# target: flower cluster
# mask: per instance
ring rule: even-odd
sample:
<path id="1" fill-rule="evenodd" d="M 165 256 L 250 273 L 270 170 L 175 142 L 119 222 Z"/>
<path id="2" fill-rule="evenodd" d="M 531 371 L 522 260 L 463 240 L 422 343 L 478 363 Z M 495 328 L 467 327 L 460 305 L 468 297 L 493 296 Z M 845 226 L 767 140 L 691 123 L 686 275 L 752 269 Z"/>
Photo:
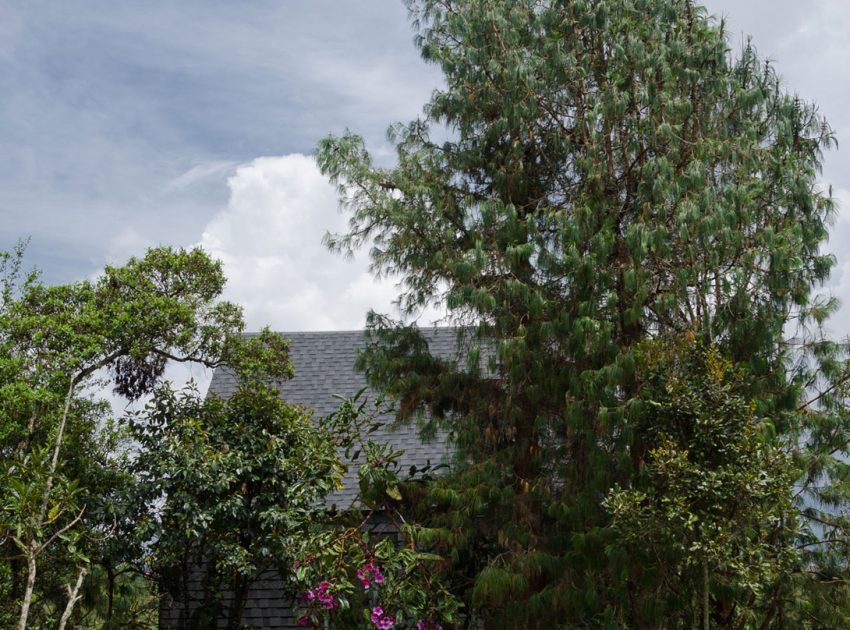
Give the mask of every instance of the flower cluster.
<path id="1" fill-rule="evenodd" d="M 378 630 L 390 630 L 394 625 L 396 621 L 395 617 L 385 613 L 380 606 L 375 606 L 371 612 L 371 620 L 372 622 Z"/>
<path id="2" fill-rule="evenodd" d="M 416 630 L 443 630 L 443 627 L 440 625 L 432 622 L 429 620 L 427 622 L 421 619 L 417 621 Z"/>
<path id="3" fill-rule="evenodd" d="M 364 589 L 364 590 L 369 590 L 371 583 L 379 584 L 383 583 L 385 578 L 381 571 L 381 567 L 369 561 L 362 568 L 357 570 L 357 577 L 360 581 Z"/>
<path id="4" fill-rule="evenodd" d="M 333 609 L 338 607 L 338 603 L 334 598 L 333 594 L 329 592 L 330 588 L 330 584 L 326 581 L 322 581 L 319 585 L 305 592 L 302 597 L 309 604 L 317 603 L 327 610 Z"/>

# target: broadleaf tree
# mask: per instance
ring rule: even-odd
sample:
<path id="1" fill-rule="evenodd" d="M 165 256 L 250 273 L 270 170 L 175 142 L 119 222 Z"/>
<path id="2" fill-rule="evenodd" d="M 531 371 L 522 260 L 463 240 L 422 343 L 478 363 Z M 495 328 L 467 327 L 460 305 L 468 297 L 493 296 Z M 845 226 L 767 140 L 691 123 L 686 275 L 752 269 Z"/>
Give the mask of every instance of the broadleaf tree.
<path id="1" fill-rule="evenodd" d="M 41 599 L 39 623 L 67 625 L 79 596 L 83 578 L 93 560 L 86 551 L 103 547 L 104 537 L 115 530 L 112 523 L 95 519 L 109 516 L 108 500 L 123 474 L 108 449 L 118 434 L 109 429 L 105 406 L 93 399 L 86 388 L 110 383 L 118 394 L 132 401 L 152 391 L 169 361 L 189 361 L 214 366 L 224 362 L 251 365 L 253 360 L 241 338 L 243 323 L 239 307 L 218 299 L 225 281 L 221 266 L 201 250 L 150 249 L 143 258 L 131 258 L 124 266 L 108 267 L 95 279 L 53 286 L 43 283 L 37 273 L 21 274 L 23 247 L 3 256 L 2 300 L 0 307 L 0 403 L 4 418 L 2 447 L 3 505 L 0 539 L 9 570 L 9 601 L 18 607 L 17 628 L 29 628 L 32 602 Z M 58 583 L 58 594 L 38 587 L 45 580 Z M 283 363 L 270 363 L 272 376 L 284 368 Z M 51 571 L 38 573 L 39 563 L 50 563 Z M 276 352 L 274 344 L 263 353 Z"/>
<path id="2" fill-rule="evenodd" d="M 351 132 L 323 139 L 316 154 L 321 170 L 337 184 L 351 228 L 326 240 L 342 253 L 368 247 L 374 271 L 401 279 L 401 312 L 413 319 L 428 305 L 441 304 L 458 332 L 460 353 L 454 362 L 433 357 L 415 327 L 372 313 L 368 325 L 374 342 L 360 359 L 372 383 L 395 395 L 402 421 L 426 414 L 452 438 L 458 457 L 452 474 L 434 483 L 420 501 L 433 543 L 454 561 L 449 574 L 474 620 L 527 627 L 656 627 L 668 614 L 670 584 L 654 581 L 664 567 L 645 565 L 624 552 L 628 545 L 617 527 L 616 489 L 637 489 L 648 467 L 660 465 L 662 448 L 648 428 L 664 422 L 660 410 L 646 401 L 645 344 L 649 339 L 671 346 L 689 338 L 745 375 L 733 396 L 754 408 L 741 417 L 730 414 L 728 444 L 741 444 L 732 429 L 751 416 L 771 428 L 763 462 L 778 480 L 792 467 L 796 485 L 759 527 L 770 526 L 784 569 L 765 577 L 756 590 L 766 594 L 758 607 L 728 585 L 733 568 L 711 563 L 698 619 L 723 627 L 771 625 L 838 627 L 847 611 L 847 480 L 846 347 L 823 340 L 819 328 L 836 304 L 813 293 L 827 279 L 834 259 L 822 251 L 835 202 L 818 181 L 823 151 L 835 145 L 832 131 L 815 106 L 787 92 L 771 63 L 761 59 L 751 44 L 732 52 L 722 23 L 690 0 L 409 0 L 421 56 L 442 70 L 444 81 L 415 121 L 390 127 L 398 161 L 393 167 L 376 167 L 361 137 Z M 705 462 L 680 462 L 704 471 Z"/>
<path id="3" fill-rule="evenodd" d="M 139 451 L 134 464 L 143 516 L 138 525 L 142 545 L 147 544 L 150 568 L 163 592 L 170 592 L 180 604 L 178 624 L 181 628 L 209 628 L 225 620 L 227 629 L 243 628 L 242 616 L 251 586 L 267 571 L 274 568 L 286 575 L 311 524 L 321 521 L 325 496 L 340 483 L 342 468 L 330 437 L 313 426 L 310 411 L 284 402 L 275 386 L 253 379 L 240 384 L 226 400 L 213 395 L 205 399 L 192 387 L 179 394 L 166 385 L 159 388 L 145 411 L 133 418 L 133 434 L 137 437 Z M 292 584 L 280 597 L 294 596 Z M 203 592 L 194 597 L 193 588 Z"/>
<path id="4" fill-rule="evenodd" d="M 301 625 L 312 627 L 362 627 L 363 618 L 377 620 L 387 627 L 424 627 L 435 630 L 454 618 L 458 602 L 433 575 L 440 558 L 417 547 L 417 527 L 405 524 L 395 508 L 400 500 L 399 451 L 368 437 L 380 425 L 362 394 L 344 402 L 330 418 L 314 419 L 310 409 L 285 402 L 273 379 L 262 368 L 262 356 L 247 370 L 237 365 L 232 371 L 236 385 L 225 399 L 213 393 L 203 399 L 193 386 L 177 393 L 168 385 L 159 386 L 145 410 L 132 415 L 131 424 L 138 448 L 133 463 L 140 517 L 137 522 L 137 543 L 145 549 L 145 564 L 163 593 L 171 595 L 174 608 L 162 622 L 189 629 L 214 627 L 242 629 L 252 587 L 274 570 L 281 577 L 279 597 L 297 610 Z M 349 466 L 359 462 L 360 497 L 352 506 L 340 511 L 327 505 L 330 493 L 343 487 L 343 451 Z M 268 331 L 247 340 L 256 347 L 285 341 Z M 386 526 L 391 522 L 400 540 Z"/>

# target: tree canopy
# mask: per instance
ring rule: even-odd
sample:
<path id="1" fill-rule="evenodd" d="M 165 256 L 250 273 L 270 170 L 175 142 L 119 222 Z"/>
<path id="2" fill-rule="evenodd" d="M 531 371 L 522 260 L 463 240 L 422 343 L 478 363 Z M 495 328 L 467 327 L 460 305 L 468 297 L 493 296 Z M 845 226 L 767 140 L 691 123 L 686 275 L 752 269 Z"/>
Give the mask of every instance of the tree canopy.
<path id="1" fill-rule="evenodd" d="M 0 626 L 65 628 L 81 620 L 81 600 L 96 625 L 127 626 L 145 616 L 112 596 L 138 584 L 122 574 L 127 567 L 164 581 L 172 569 L 204 568 L 206 601 L 184 610 L 183 623 L 201 627 L 220 615 L 230 592 L 228 627 L 237 628 L 251 582 L 269 565 L 287 576 L 305 623 L 434 629 L 450 624 L 489 628 L 834 628 L 850 626 L 850 348 L 820 330 L 837 303 L 817 295 L 835 260 L 823 251 L 835 202 L 819 179 L 823 154 L 836 140 L 816 106 L 786 91 L 774 67 L 749 44 L 731 51 L 723 25 L 693 0 L 407 0 L 423 59 L 439 67 L 445 80 L 414 121 L 389 128 L 397 159 L 393 167 L 376 167 L 361 137 L 351 132 L 323 139 L 316 156 L 350 216 L 348 232 L 328 235 L 329 248 L 345 253 L 367 247 L 375 273 L 400 279 L 401 322 L 373 312 L 368 319 L 369 344 L 358 359 L 371 384 L 394 399 L 398 420 L 447 434 L 456 455 L 447 474 L 398 470 L 398 452 L 368 439 L 378 421 L 357 396 L 317 428 L 306 410 L 283 403 L 274 384 L 292 375 L 285 339 L 268 331 L 245 338 L 240 307 L 219 299 L 225 281 L 221 266 L 202 251 L 159 247 L 86 281 L 50 287 L 21 269 L 22 250 L 0 255 L 0 590 Z M 191 387 L 179 395 L 162 382 L 168 361 L 230 367 L 240 383 L 231 399 L 203 398 Z M 435 356 L 413 320 L 434 304 L 443 307 L 458 339 L 456 357 Z M 342 514 L 329 513 L 322 502 L 341 480 L 340 449 L 360 464 L 361 503 Z M 106 384 L 126 400 L 150 399 L 128 425 L 115 422 L 91 389 Z M 94 584 L 105 584 L 109 602 L 90 602 Z M 369 523 L 392 523 L 401 546 Z"/>
<path id="2" fill-rule="evenodd" d="M 225 281 L 220 264 L 198 248 L 190 251 L 162 247 L 149 250 L 143 258 L 132 258 L 121 267 L 107 267 L 98 278 L 55 287 L 42 283 L 37 273 L 21 274 L 22 246 L 3 256 L 0 315 L 0 408 L 3 412 L 2 441 L 2 512 L 0 543 L 9 562 L 2 584 L 7 600 L 18 607 L 16 625 L 21 630 L 39 624 L 66 626 L 79 597 L 83 579 L 93 563 L 109 567 L 126 558 L 107 557 L 122 548 L 113 544 L 123 517 L 120 508 L 130 476 L 121 455 L 122 430 L 110 421 L 108 406 L 92 397 L 89 388 L 108 382 L 120 396 L 133 400 L 152 392 L 169 361 L 196 362 L 212 367 L 225 363 L 272 380 L 286 376 L 290 369 L 283 345 L 267 334 L 252 341 L 243 341 L 241 309 L 232 303 L 218 300 Z M 35 601 L 38 607 L 33 619 L 29 615 Z"/>
<path id="3" fill-rule="evenodd" d="M 0 625 L 20 628 L 155 628 L 161 597 L 172 595 L 179 611 L 173 620 L 180 628 L 241 627 L 251 588 L 273 570 L 282 578 L 278 597 L 300 613 L 305 625 L 376 623 L 389 627 L 403 623 L 435 630 L 454 618 L 459 604 L 430 570 L 441 558 L 417 548 L 418 526 L 405 524 L 396 504 L 401 500 L 400 452 L 368 437 L 381 425 L 361 397 L 343 402 L 333 418 L 314 418 L 312 410 L 283 401 L 279 385 L 294 374 L 285 338 L 266 329 L 246 336 L 239 306 L 219 299 L 225 281 L 220 264 L 201 250 L 153 249 L 119 267 L 107 267 L 97 279 L 53 287 L 42 283 L 37 273 L 21 274 L 23 248 L 0 256 L 2 288 L 0 307 L 0 550 Z M 192 382 L 179 392 L 164 378 L 167 362 L 192 362 L 227 370 L 236 385 L 228 397 L 202 396 Z M 342 486 L 344 450 L 347 464 L 360 463 L 361 501 L 341 513 L 328 507 L 326 497 Z M 110 384 L 121 397 L 144 405 L 117 418 L 99 394 Z M 393 519 L 401 545 L 386 533 L 386 522 Z M 409 483 L 428 474 L 424 470 L 404 476 Z"/>
<path id="4" fill-rule="evenodd" d="M 427 411 L 453 439 L 459 453 L 453 474 L 435 483 L 420 502 L 434 543 L 454 560 L 449 574 L 475 618 L 520 627 L 655 627 L 664 619 L 718 626 L 840 627 L 847 615 L 847 544 L 847 424 L 845 346 L 823 340 L 818 328 L 836 304 L 813 296 L 834 263 L 822 250 L 835 204 L 818 180 L 823 152 L 835 144 L 832 131 L 815 106 L 787 92 L 774 69 L 750 44 L 731 52 L 723 25 L 692 0 L 410 0 L 422 57 L 442 69 L 445 85 L 433 94 L 420 119 L 390 127 L 398 164 L 376 167 L 360 136 L 350 132 L 321 141 L 319 166 L 336 183 L 351 220 L 348 233 L 327 236 L 330 248 L 346 253 L 367 246 L 375 272 L 400 278 L 402 312 L 413 318 L 427 305 L 443 304 L 463 349 L 455 363 L 432 356 L 416 328 L 373 313 L 369 325 L 374 342 L 361 361 L 374 384 L 396 395 L 403 421 Z M 659 521 L 666 500 L 716 533 L 734 532 L 744 564 L 706 554 L 693 540 L 676 533 L 687 559 L 653 555 L 654 537 L 639 538 L 640 527 Z M 684 498 L 729 474 L 743 487 L 763 474 L 767 485 L 743 512 L 713 512 L 710 489 L 698 507 Z M 715 367 L 692 365 L 680 391 L 663 389 L 682 363 L 651 356 L 670 356 L 683 340 Z M 690 437 L 661 434 L 674 416 L 686 423 L 712 422 Z M 701 567 L 684 585 L 680 562 Z M 728 370 L 738 375 L 732 391 L 717 378 Z M 710 438 L 716 462 L 695 446 Z"/>

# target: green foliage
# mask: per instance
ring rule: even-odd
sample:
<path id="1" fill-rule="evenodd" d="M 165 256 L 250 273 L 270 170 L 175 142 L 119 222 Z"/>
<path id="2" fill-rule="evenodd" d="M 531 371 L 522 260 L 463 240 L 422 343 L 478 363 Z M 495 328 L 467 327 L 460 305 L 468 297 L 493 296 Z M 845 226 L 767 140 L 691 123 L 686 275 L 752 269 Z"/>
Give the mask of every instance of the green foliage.
<path id="1" fill-rule="evenodd" d="M 55 627 L 68 602 L 67 585 L 75 583 L 77 575 L 96 563 L 115 571 L 137 558 L 121 536 L 131 529 L 134 516 L 127 510 L 127 490 L 130 480 L 122 453 L 126 445 L 126 432 L 108 416 L 108 404 L 93 399 L 87 392 L 110 383 L 117 393 L 131 400 L 152 392 L 168 360 L 200 362 L 211 367 L 226 361 L 249 363 L 260 354 L 263 338 L 249 345 L 240 342 L 243 326 L 239 307 L 217 300 L 225 281 L 220 265 L 199 249 L 189 251 L 160 247 L 120 267 L 107 267 L 97 279 L 64 285 L 46 286 L 36 273 L 22 274 L 23 245 L 0 257 L 0 410 L 3 419 L 0 429 L 0 505 L 0 544 L 5 562 L 2 582 L 4 627 L 18 613 L 18 628 Z M 291 368 L 285 363 L 269 362 L 271 378 L 280 378 Z"/>
<path id="2" fill-rule="evenodd" d="M 624 554 L 640 563 L 632 566 L 630 578 L 642 587 L 639 609 L 653 612 L 650 624 L 664 621 L 672 627 L 689 627 L 694 618 L 704 618 L 704 596 L 711 596 L 720 626 L 733 626 L 753 620 L 770 605 L 783 576 L 801 569 L 793 536 L 799 515 L 792 505 L 793 483 L 800 475 L 773 429 L 771 420 L 754 416 L 756 404 L 743 397 L 747 382 L 745 372 L 736 369 L 713 348 L 707 350 L 696 343 L 682 342 L 669 349 L 658 343 L 647 344 L 641 365 L 643 409 L 636 426 L 647 452 L 644 468 L 631 482 L 631 488 L 614 487 L 603 504 L 613 514 L 613 526 Z"/>
<path id="3" fill-rule="evenodd" d="M 133 419 L 132 430 L 140 448 L 133 467 L 139 490 L 138 499 L 146 508 L 138 525 L 141 544 L 150 542 L 149 563 L 161 586 L 173 592 L 184 607 L 181 627 L 205 628 L 224 611 L 230 628 L 240 629 L 243 599 L 251 585 L 266 569 L 290 567 L 310 526 L 319 522 L 326 494 L 339 485 L 342 471 L 330 436 L 313 426 L 309 411 L 283 402 L 277 389 L 258 376 L 260 364 L 277 372 L 280 361 L 244 360 L 248 372 L 237 374 L 240 382 L 234 393 L 225 400 L 212 396 L 204 399 L 192 388 L 177 394 L 166 385 L 157 389 L 147 408 Z M 203 597 L 192 606 L 188 585 L 193 572 L 203 572 Z M 249 337 L 239 356 L 246 358 L 259 339 Z M 222 601 L 224 591 L 236 594 L 230 604 Z M 274 348 L 286 349 L 279 339 Z M 271 339 L 270 332 L 260 338 Z"/>
<path id="4" fill-rule="evenodd" d="M 452 360 L 433 357 L 419 331 L 374 314 L 368 320 L 374 343 L 360 359 L 372 383 L 397 397 L 402 421 L 423 417 L 450 434 L 459 454 L 451 476 L 433 481 L 411 501 L 436 550 L 452 560 L 449 585 L 484 623 L 524 627 L 644 627 L 670 610 L 696 609 L 691 596 L 658 603 L 651 585 L 686 566 L 709 566 L 711 624 L 721 627 L 742 615 L 754 627 L 793 617 L 800 627 L 840 627 L 845 616 L 847 551 L 848 431 L 845 346 L 824 347 L 817 329 L 836 304 L 812 298 L 812 289 L 827 278 L 834 260 L 821 252 L 834 202 L 816 184 L 823 151 L 834 144 L 832 131 L 813 106 L 785 92 L 773 67 L 748 44 L 733 57 L 722 26 L 691 0 L 410 0 L 423 57 L 443 70 L 445 84 L 426 105 L 421 119 L 389 130 L 399 158 L 394 168 L 376 168 L 360 137 L 350 132 L 321 141 L 317 162 L 337 185 L 351 221 L 348 234 L 327 236 L 331 249 L 347 252 L 367 244 L 375 272 L 401 278 L 400 306 L 411 317 L 430 304 L 444 304 L 458 331 L 459 355 Z M 646 434 L 644 422 L 671 422 L 678 412 L 653 407 L 644 397 L 641 368 L 647 341 L 676 339 L 694 336 L 745 375 L 731 393 L 706 389 L 711 380 L 684 381 L 681 393 L 656 387 L 661 402 L 705 419 L 719 395 L 726 405 L 693 445 L 681 434 Z M 691 500 L 702 482 L 714 500 L 750 481 L 735 510 L 714 514 L 711 534 L 690 523 L 709 514 Z M 637 555 L 622 550 L 622 526 L 602 504 L 607 495 L 612 507 L 657 524 Z M 642 566 L 656 540 L 667 536 L 688 553 Z M 717 576 L 730 551 L 718 548 L 741 533 L 734 541 L 741 557 L 730 576 Z M 727 448 L 720 463 L 703 456 L 714 438 Z M 796 497 L 798 519 L 771 521 Z M 815 549 L 808 562 L 783 557 L 793 538 L 797 556 Z M 634 492 L 650 493 L 661 502 L 650 509 Z M 746 601 L 747 609 L 726 610 L 729 601 Z M 804 476 L 788 491 L 789 470 Z M 665 531 L 660 516 L 677 513 Z M 750 527 L 768 522 L 772 533 Z M 779 551 L 764 548 L 771 535 Z M 755 418 L 769 418 L 757 432 Z"/>
<path id="5" fill-rule="evenodd" d="M 116 571 L 109 567 L 95 566 L 85 583 L 79 608 L 81 612 L 73 627 L 88 630 L 154 630 L 158 627 L 159 597 L 154 583 L 128 566 Z"/>
<path id="6" fill-rule="evenodd" d="M 0 620 L 4 627 L 53 628 L 68 609 L 74 628 L 150 628 L 156 625 L 159 588 L 169 589 L 184 606 L 181 625 L 204 629 L 224 612 L 230 628 L 239 628 L 248 589 L 267 568 L 286 575 L 295 558 L 311 557 L 314 569 L 323 566 L 320 557 L 363 561 L 365 550 L 388 571 L 384 590 L 388 605 L 406 606 L 397 619 L 451 619 L 456 603 L 424 568 L 439 559 L 412 546 L 399 549 L 377 538 L 370 547 L 367 532 L 343 527 L 344 542 L 356 530 L 362 545 L 340 547 L 335 540 L 341 515 L 326 514 L 325 497 L 341 484 L 343 468 L 337 451 L 358 441 L 367 462 L 361 472 L 364 499 L 377 514 L 385 503 L 401 501 L 401 481 L 390 467 L 400 454 L 358 437 L 373 430 L 354 408 L 340 414 L 353 428 L 332 423 L 326 428 L 317 427 L 308 410 L 282 402 L 276 385 L 294 373 L 284 338 L 267 330 L 245 336 L 238 307 L 217 300 L 224 281 L 220 265 L 198 250 L 189 252 L 158 248 L 122 267 L 110 267 L 96 280 L 54 287 L 42 285 L 36 273 L 20 278 L 22 249 L 0 257 L 4 272 L 0 321 L 0 406 L 2 413 L 0 488 L 0 543 L 5 555 L 0 574 Z M 225 400 L 213 396 L 203 399 L 193 385 L 179 393 L 160 381 L 167 361 L 196 361 L 210 367 L 227 366 L 236 381 L 235 391 Z M 86 389 L 109 383 L 130 401 L 150 395 L 146 408 L 117 423 L 110 417 L 108 405 L 89 396 Z M 200 575 L 203 597 L 193 602 L 188 584 Z M 298 584 L 294 579 L 280 596 L 295 597 Z M 82 572 L 81 591 L 71 590 Z"/>
<path id="7" fill-rule="evenodd" d="M 343 513 L 331 513 L 314 521 L 302 542 L 297 561 L 292 565 L 292 576 L 302 592 L 296 601 L 302 612 L 301 623 L 315 627 L 376 627 L 380 621 L 392 622 L 392 628 L 421 628 L 421 623 L 430 630 L 459 621 L 460 602 L 442 583 L 442 558 L 430 551 L 420 526 L 407 520 L 402 506 L 404 497 L 432 478 L 433 467 L 400 471 L 399 459 L 403 452 L 369 438 L 382 424 L 378 418 L 388 411 L 380 400 L 371 405 L 362 390 L 352 398 L 343 400 L 340 409 L 322 422 L 336 446 L 349 462 L 363 461 L 358 470 L 360 493 L 357 501 Z"/>

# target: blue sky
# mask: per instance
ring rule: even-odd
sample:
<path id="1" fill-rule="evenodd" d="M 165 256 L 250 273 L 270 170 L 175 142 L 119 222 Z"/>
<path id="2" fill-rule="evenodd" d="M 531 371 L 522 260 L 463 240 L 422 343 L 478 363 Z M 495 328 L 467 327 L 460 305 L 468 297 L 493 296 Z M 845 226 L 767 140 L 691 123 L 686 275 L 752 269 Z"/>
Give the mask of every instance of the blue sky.
<path id="1" fill-rule="evenodd" d="M 43 269 L 48 282 L 66 281 L 90 276 L 107 262 L 117 263 L 153 244 L 202 245 L 224 260 L 231 280 L 227 296 L 243 304 L 252 328 L 266 323 L 283 330 L 357 327 L 368 307 L 387 308 L 394 291 L 391 283 L 376 284 L 368 275 L 365 260 L 343 261 L 324 251 L 319 241 L 325 230 L 342 227 L 332 192 L 308 158 L 320 137 L 349 127 L 364 135 L 380 161 L 392 159 L 383 134 L 389 123 L 414 117 L 440 80 L 438 73 L 420 61 L 401 0 L 166 0 L 2 0 L 0 12 L 0 247 L 9 248 L 17 238 L 30 236 L 29 262 Z M 842 139 L 850 143 L 850 42 L 850 4 L 844 0 L 811 0 L 808 4 L 786 0 L 708 0 L 710 12 L 728 16 L 733 46 L 750 32 L 761 53 L 774 59 L 790 90 L 819 103 Z M 850 237 L 850 162 L 844 149 L 827 155 L 823 177 L 845 201 L 830 246 L 841 258 L 830 289 L 850 305 L 850 257 L 843 252 Z M 833 324 L 837 334 L 850 333 L 850 308 L 845 308 Z"/>
<path id="2" fill-rule="evenodd" d="M 351 126 L 380 141 L 390 120 L 414 116 L 436 82 L 438 76 L 419 62 L 401 2 L 279 1 L 53 2 L 0 2 L 0 237 L 5 245 L 20 236 L 32 236 L 30 255 L 52 281 L 84 276 L 137 242 L 194 243 L 208 220 L 228 202 L 227 178 L 237 166 L 259 157 L 311 152 L 320 136 Z"/>

